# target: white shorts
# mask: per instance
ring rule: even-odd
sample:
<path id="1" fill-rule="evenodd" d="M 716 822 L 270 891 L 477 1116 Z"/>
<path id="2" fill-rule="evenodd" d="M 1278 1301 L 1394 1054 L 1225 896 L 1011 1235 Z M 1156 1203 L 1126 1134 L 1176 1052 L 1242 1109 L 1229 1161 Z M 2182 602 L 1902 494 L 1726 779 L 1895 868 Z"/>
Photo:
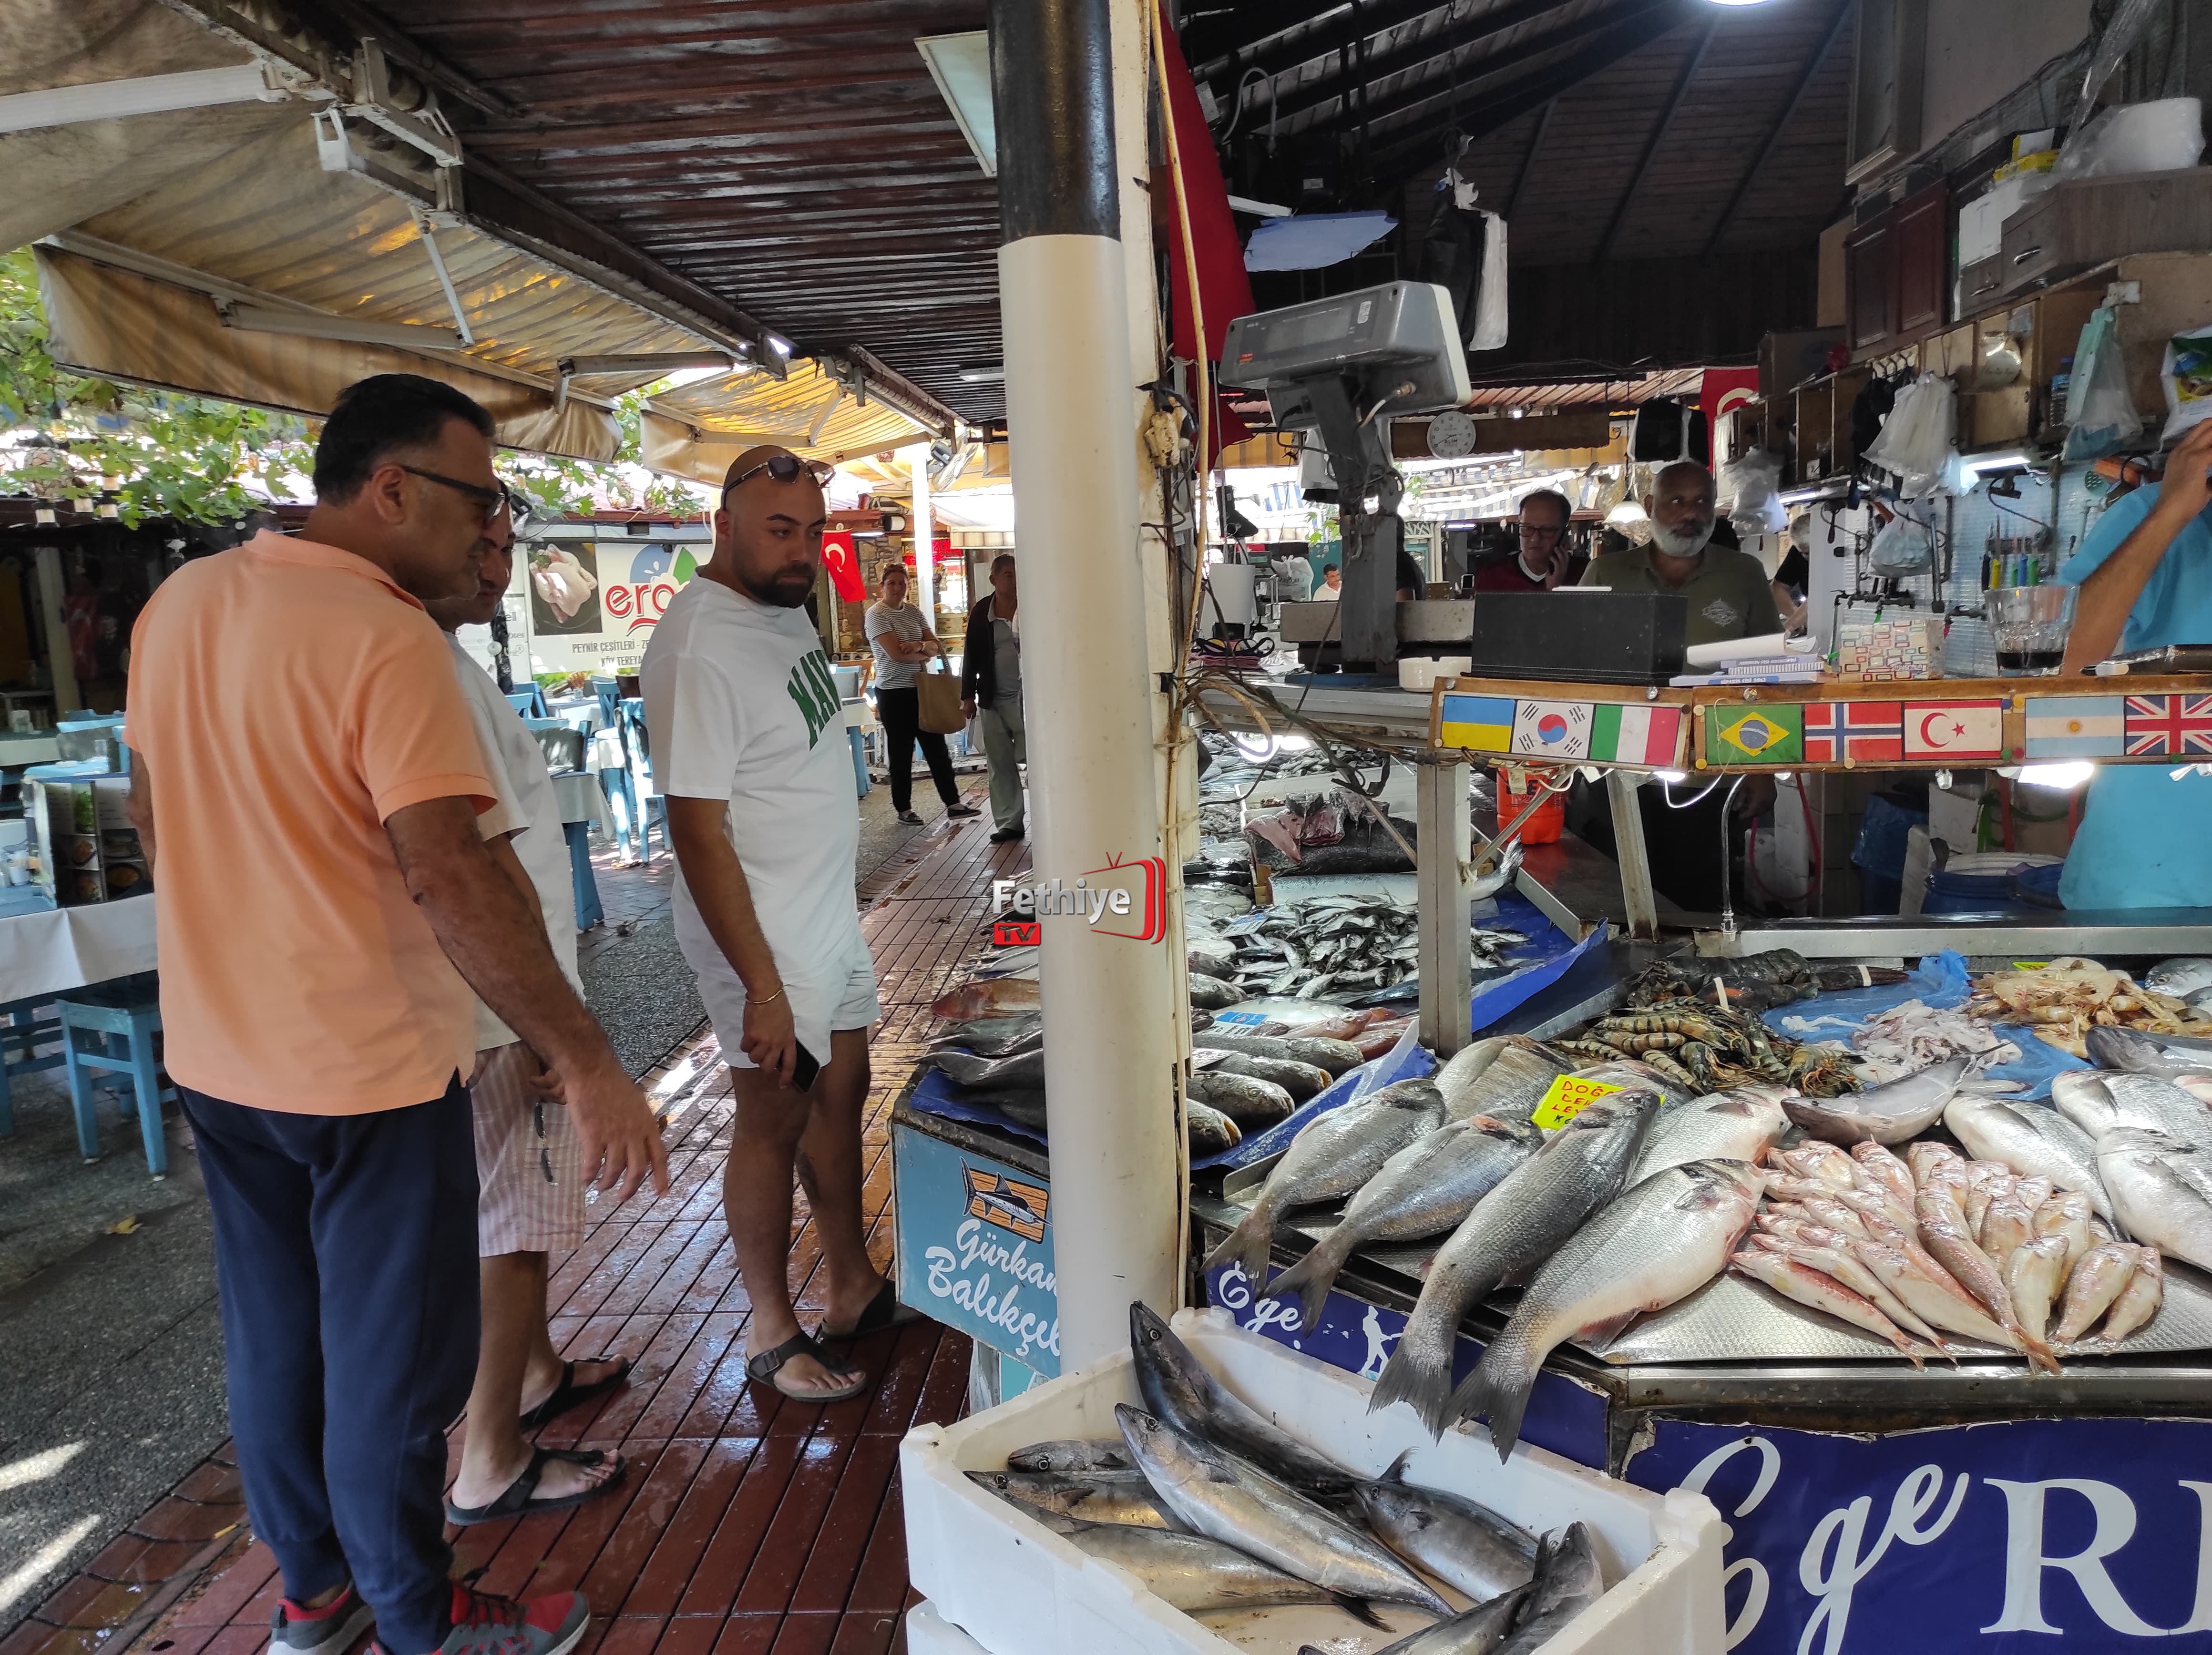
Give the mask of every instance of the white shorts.
<path id="1" fill-rule="evenodd" d="M 849 945 L 840 961 L 803 980 L 787 976 L 784 980 L 798 1040 L 822 1065 L 830 1062 L 832 1031 L 866 1030 L 881 1015 L 872 954 L 855 924 Z M 702 1003 L 709 1016 L 725 1061 L 738 1070 L 757 1067 L 742 1051 L 746 995 L 743 982 L 719 955 L 704 966 L 692 961 Z"/>
<path id="2" fill-rule="evenodd" d="M 525 1077 L 536 1064 L 526 1046 L 519 1042 L 481 1052 L 470 1087 L 479 1179 L 479 1254 L 486 1258 L 519 1252 L 567 1252 L 580 1243 L 585 1223 L 585 1184 L 580 1164 L 580 1147 L 567 1106 L 543 1100 L 530 1090 Z"/>

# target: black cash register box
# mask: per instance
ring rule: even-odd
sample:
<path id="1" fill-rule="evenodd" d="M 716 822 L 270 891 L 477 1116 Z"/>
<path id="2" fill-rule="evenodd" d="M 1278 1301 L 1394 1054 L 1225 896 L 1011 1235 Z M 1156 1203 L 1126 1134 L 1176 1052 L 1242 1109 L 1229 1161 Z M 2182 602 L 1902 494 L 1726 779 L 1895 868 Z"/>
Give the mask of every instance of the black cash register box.
<path id="1" fill-rule="evenodd" d="M 1690 599 L 1680 593 L 1571 591 L 1480 592 L 1474 599 L 1471 644 L 1473 676 L 1664 686 L 1686 670 L 1686 637 Z"/>

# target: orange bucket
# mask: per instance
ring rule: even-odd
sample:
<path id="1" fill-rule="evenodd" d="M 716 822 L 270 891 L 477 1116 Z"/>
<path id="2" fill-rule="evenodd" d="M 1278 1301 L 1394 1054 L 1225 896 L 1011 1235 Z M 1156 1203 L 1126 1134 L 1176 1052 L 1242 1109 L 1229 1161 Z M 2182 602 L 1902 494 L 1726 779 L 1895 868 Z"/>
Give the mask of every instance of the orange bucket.
<path id="1" fill-rule="evenodd" d="M 1517 837 L 1522 844 L 1530 846 L 1556 843 L 1563 834 L 1565 815 L 1565 793 L 1557 791 L 1549 796 L 1522 824 Z M 1534 789 L 1522 791 L 1513 786 L 1514 773 L 1502 768 L 1497 773 L 1498 827 L 1502 829 L 1526 810 Z"/>

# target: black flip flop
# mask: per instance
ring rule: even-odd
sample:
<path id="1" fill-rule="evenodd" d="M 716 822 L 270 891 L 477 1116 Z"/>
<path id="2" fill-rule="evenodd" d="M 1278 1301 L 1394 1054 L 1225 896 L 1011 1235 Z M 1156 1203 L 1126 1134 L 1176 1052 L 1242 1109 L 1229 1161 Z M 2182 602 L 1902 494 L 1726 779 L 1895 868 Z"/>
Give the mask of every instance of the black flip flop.
<path id="1" fill-rule="evenodd" d="M 566 1412 L 624 1383 L 632 1368 L 630 1358 L 604 1355 L 582 1359 L 587 1361 L 615 1361 L 617 1365 L 614 1372 L 588 1385 L 575 1384 L 576 1361 L 563 1361 L 561 1381 L 544 1401 L 520 1416 L 520 1428 L 526 1433 L 536 1431 Z"/>
<path id="2" fill-rule="evenodd" d="M 494 1501 L 480 1507 L 463 1507 L 448 1500 L 444 1511 L 449 1523 L 465 1526 L 511 1518 L 571 1509 L 605 1494 L 619 1485 L 627 1471 L 627 1462 L 618 1454 L 614 1455 L 615 1474 L 592 1488 L 565 1496 L 538 1498 L 535 1492 L 547 1463 L 557 1459 L 589 1466 L 604 1465 L 611 1451 L 578 1451 L 537 1447 L 527 1467 Z"/>
<path id="3" fill-rule="evenodd" d="M 795 1402 L 827 1403 L 847 1401 L 866 1391 L 868 1382 L 865 1373 L 859 1373 L 848 1386 L 824 1391 L 801 1391 L 787 1389 L 780 1380 L 781 1371 L 792 1361 L 801 1356 L 811 1357 L 829 1373 L 851 1370 L 834 1359 L 821 1345 L 802 1331 L 776 1347 L 748 1359 L 745 1370 L 750 1380 L 769 1385 L 782 1396 Z"/>
<path id="4" fill-rule="evenodd" d="M 831 1331 L 824 1322 L 820 1331 L 820 1337 L 845 1341 L 922 1319 L 923 1312 L 899 1304 L 892 1282 L 885 1279 L 850 1331 Z"/>

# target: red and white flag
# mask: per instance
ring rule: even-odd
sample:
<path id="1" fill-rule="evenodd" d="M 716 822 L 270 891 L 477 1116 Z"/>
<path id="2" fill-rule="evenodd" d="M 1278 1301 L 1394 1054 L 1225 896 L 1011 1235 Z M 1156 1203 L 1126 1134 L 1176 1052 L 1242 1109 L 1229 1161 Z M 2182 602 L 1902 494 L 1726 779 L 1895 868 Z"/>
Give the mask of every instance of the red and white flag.
<path id="1" fill-rule="evenodd" d="M 1907 703 L 1903 708 L 1903 756 L 1909 759 L 1987 761 L 2002 757 L 2002 703 L 2000 700 L 1941 703 Z"/>

